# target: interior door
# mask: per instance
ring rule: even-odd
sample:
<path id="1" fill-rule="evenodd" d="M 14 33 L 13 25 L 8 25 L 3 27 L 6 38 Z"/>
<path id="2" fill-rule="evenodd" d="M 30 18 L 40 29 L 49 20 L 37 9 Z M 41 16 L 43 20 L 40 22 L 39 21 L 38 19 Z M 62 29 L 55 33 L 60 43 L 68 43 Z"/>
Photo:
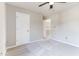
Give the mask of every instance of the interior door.
<path id="1" fill-rule="evenodd" d="M 30 15 L 25 13 L 17 12 L 16 13 L 16 45 L 20 45 L 25 44 L 29 42 L 30 42 L 29 36 L 30 34 Z"/>

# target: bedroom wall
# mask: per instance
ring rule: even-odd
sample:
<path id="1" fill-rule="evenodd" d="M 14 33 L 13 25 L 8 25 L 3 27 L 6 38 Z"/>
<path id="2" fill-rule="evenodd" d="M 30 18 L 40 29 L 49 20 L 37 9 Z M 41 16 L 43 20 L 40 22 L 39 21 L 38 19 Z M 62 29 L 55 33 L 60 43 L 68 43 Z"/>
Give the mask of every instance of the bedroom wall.
<path id="1" fill-rule="evenodd" d="M 7 34 L 6 45 L 7 47 L 12 46 L 14 46 L 16 43 L 16 13 L 15 8 L 8 5 L 6 5 L 6 14 L 7 18 L 6 16 L 7 21 L 6 24 L 7 28 L 6 26 L 7 30 L 6 28 Z"/>
<path id="2" fill-rule="evenodd" d="M 5 3 L 1 2 L 0 3 L 0 55 L 2 55 L 5 50 L 5 46 L 6 36 L 6 11 L 5 6 L 6 8 Z"/>
<path id="3" fill-rule="evenodd" d="M 42 22 L 42 15 L 31 11 L 29 11 L 25 9 L 17 7 L 7 4 L 5 5 L 7 5 L 6 9 L 7 15 L 7 47 L 14 46 L 16 45 L 16 11 L 26 13 L 30 15 L 30 42 L 34 41 L 41 40 L 43 36 Z"/>
<path id="4" fill-rule="evenodd" d="M 65 42 L 65 43 L 73 45 L 79 47 L 79 5 L 75 6 L 71 8 L 69 8 L 69 9 L 62 12 L 60 12 L 56 14 L 52 15 L 51 20 L 52 18 L 52 25 L 53 27 L 53 23 L 56 27 L 57 28 L 52 27 L 52 28 L 53 30 L 51 31 L 55 33 L 53 34 L 52 35 L 53 39 L 61 42 Z M 54 30 L 56 31 L 53 31 Z"/>

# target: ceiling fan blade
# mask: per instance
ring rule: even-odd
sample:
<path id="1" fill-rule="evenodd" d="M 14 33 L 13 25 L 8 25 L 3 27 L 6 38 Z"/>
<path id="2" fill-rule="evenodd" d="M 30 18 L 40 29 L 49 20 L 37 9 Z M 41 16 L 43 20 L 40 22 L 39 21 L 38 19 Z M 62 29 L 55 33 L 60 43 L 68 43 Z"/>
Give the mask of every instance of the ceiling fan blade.
<path id="1" fill-rule="evenodd" d="M 46 2 L 44 3 L 39 5 L 39 7 L 43 6 L 44 5 L 49 3 L 50 2 Z"/>
<path id="2" fill-rule="evenodd" d="M 57 3 L 68 3 L 66 2 L 54 2 Z"/>

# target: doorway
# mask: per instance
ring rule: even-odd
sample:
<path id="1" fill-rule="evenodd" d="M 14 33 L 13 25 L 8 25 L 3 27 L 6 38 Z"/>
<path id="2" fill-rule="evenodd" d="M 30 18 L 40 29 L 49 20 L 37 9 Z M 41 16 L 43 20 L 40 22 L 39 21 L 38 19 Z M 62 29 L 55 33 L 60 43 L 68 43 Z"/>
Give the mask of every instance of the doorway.
<path id="1" fill-rule="evenodd" d="M 50 36 L 51 32 L 51 19 L 46 19 L 44 20 L 43 21 L 43 32 L 44 38 L 48 38 L 46 37 Z"/>

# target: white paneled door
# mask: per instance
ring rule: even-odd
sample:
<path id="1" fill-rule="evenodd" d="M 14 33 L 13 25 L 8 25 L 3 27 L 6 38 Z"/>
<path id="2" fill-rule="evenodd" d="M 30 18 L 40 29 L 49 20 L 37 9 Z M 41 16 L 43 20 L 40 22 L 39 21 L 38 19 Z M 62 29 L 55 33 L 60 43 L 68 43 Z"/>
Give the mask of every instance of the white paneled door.
<path id="1" fill-rule="evenodd" d="M 25 13 L 17 12 L 16 13 L 16 45 L 20 45 L 28 43 L 30 40 L 30 36 L 29 38 L 30 34 L 30 15 Z"/>

